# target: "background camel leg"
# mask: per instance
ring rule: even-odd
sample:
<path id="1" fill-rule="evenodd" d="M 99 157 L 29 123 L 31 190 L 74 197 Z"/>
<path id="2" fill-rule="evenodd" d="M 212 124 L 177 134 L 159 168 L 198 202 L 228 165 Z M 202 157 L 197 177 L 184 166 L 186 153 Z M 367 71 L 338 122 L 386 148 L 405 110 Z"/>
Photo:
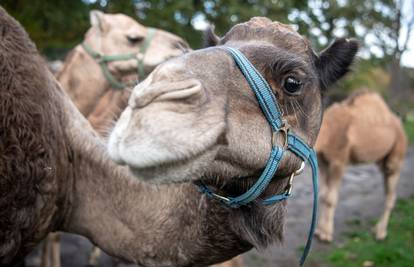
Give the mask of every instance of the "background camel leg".
<path id="1" fill-rule="evenodd" d="M 343 173 L 346 165 L 339 162 L 335 162 L 321 168 L 321 180 L 323 180 L 321 184 L 322 188 L 321 201 L 321 209 L 320 213 L 318 226 L 315 234 L 318 239 L 322 241 L 331 242 L 333 238 L 334 224 L 334 215 L 338 199 L 339 192 L 339 188 L 341 183 Z"/>
<path id="2" fill-rule="evenodd" d="M 49 247 L 51 242 L 51 235 L 53 234 L 49 234 L 44 241 L 42 250 L 41 257 L 40 267 L 49 267 L 50 265 L 50 258 L 51 258 L 49 254 L 50 250 Z"/>
<path id="3" fill-rule="evenodd" d="M 59 267 L 61 266 L 60 257 L 60 237 L 59 233 L 50 233 L 45 240 L 43 247 L 40 266 L 43 267 Z"/>
<path id="4" fill-rule="evenodd" d="M 58 233 L 52 233 L 51 236 L 51 254 L 52 260 L 51 258 L 52 266 L 53 267 L 59 267 L 61 266 L 60 255 L 60 234 Z"/>
<path id="5" fill-rule="evenodd" d="M 101 250 L 97 247 L 95 245 L 92 249 L 91 253 L 89 257 L 88 264 L 88 266 L 95 267 L 99 266 L 98 265 L 98 261 L 101 254 Z"/>
<path id="6" fill-rule="evenodd" d="M 320 236 L 323 235 L 324 231 L 323 229 L 326 228 L 326 221 L 327 223 L 326 215 L 325 211 L 326 211 L 325 203 L 324 199 L 325 200 L 327 196 L 328 187 L 327 183 L 328 175 L 328 164 L 319 154 L 318 156 L 319 178 L 320 200 L 320 209 L 318 223 L 317 228 L 315 232 L 315 236 L 319 239 L 321 240 Z"/>
<path id="7" fill-rule="evenodd" d="M 393 159 L 386 159 L 382 165 L 380 166 L 382 170 L 384 177 L 384 185 L 385 197 L 384 210 L 382 215 L 375 228 L 375 235 L 377 240 L 382 240 L 386 238 L 387 234 L 387 228 L 391 212 L 395 205 L 396 199 L 396 187 L 399 179 L 401 163 L 399 162 L 392 162 Z"/>
<path id="8" fill-rule="evenodd" d="M 244 267 L 243 261 L 241 256 L 238 256 L 230 260 L 223 263 L 217 264 L 210 266 L 211 267 Z"/>

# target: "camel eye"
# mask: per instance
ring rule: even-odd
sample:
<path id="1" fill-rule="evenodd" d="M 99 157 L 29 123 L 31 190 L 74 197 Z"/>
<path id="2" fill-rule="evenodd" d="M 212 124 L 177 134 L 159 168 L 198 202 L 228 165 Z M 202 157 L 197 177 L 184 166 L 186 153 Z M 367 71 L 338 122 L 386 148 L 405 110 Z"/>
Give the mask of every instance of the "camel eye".
<path id="1" fill-rule="evenodd" d="M 303 84 L 301 81 L 296 78 L 292 76 L 288 76 L 284 81 L 283 88 L 285 92 L 291 95 L 295 95 L 299 94 Z"/>
<path id="2" fill-rule="evenodd" d="M 130 44 L 134 44 L 134 45 L 142 41 L 145 38 L 142 36 L 136 36 L 128 35 L 126 36 L 128 41 Z"/>

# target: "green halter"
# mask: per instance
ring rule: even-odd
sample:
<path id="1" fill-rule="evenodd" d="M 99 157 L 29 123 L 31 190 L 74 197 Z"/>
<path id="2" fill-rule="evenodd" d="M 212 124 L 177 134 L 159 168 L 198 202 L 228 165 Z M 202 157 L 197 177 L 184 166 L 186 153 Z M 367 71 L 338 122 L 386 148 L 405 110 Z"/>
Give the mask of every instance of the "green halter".
<path id="1" fill-rule="evenodd" d="M 112 88 L 117 89 L 123 89 L 133 84 L 125 84 L 117 80 L 109 70 L 107 62 L 120 61 L 130 60 L 132 59 L 137 60 L 137 72 L 140 78 L 144 78 L 145 74 L 144 58 L 147 51 L 157 29 L 152 28 L 148 28 L 148 33 L 145 39 L 143 44 L 140 48 L 139 53 L 120 54 L 114 55 L 104 55 L 94 50 L 88 45 L 84 41 L 81 45 L 86 52 L 99 64 L 106 79 L 110 84 Z"/>

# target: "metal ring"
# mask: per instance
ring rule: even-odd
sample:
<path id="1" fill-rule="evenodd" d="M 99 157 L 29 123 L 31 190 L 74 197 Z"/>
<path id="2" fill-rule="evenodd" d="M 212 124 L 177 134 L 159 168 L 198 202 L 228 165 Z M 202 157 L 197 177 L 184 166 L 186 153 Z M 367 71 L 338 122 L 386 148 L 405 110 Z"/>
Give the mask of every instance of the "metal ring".
<path id="1" fill-rule="evenodd" d="M 287 123 L 287 122 L 284 121 L 282 125 L 277 131 L 273 131 L 272 134 L 272 145 L 274 146 L 278 146 L 278 142 L 277 144 L 278 138 L 278 133 L 282 133 L 283 139 L 284 137 L 283 144 L 283 149 L 287 149 L 288 147 L 288 134 L 290 127 Z"/>

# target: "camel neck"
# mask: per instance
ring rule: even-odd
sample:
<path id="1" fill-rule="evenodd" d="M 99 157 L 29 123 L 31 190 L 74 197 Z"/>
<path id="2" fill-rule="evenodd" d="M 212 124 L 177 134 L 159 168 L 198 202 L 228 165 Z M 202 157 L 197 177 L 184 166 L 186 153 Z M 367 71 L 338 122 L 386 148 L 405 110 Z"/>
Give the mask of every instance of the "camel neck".
<path id="1" fill-rule="evenodd" d="M 57 78 L 60 83 L 82 114 L 87 117 L 94 109 L 99 99 L 109 88 L 109 84 L 106 80 L 99 66 L 91 56 L 86 53 L 79 44 L 66 58 L 63 69 L 57 74 Z"/>
<path id="2" fill-rule="evenodd" d="M 74 183 L 70 211 L 61 230 L 83 235 L 87 237 L 109 254 L 146 266 L 187 266 L 191 263 L 205 265 L 224 260 L 250 249 L 251 245 L 244 241 L 237 235 L 231 220 L 234 216 L 235 211 L 225 208 L 219 203 L 208 201 L 201 195 L 193 184 L 152 185 L 138 180 L 129 174 L 128 170 L 115 164 L 109 160 L 103 144 L 98 137 L 83 131 L 76 130 L 76 125 L 72 125 L 69 129 L 74 153 Z"/>

